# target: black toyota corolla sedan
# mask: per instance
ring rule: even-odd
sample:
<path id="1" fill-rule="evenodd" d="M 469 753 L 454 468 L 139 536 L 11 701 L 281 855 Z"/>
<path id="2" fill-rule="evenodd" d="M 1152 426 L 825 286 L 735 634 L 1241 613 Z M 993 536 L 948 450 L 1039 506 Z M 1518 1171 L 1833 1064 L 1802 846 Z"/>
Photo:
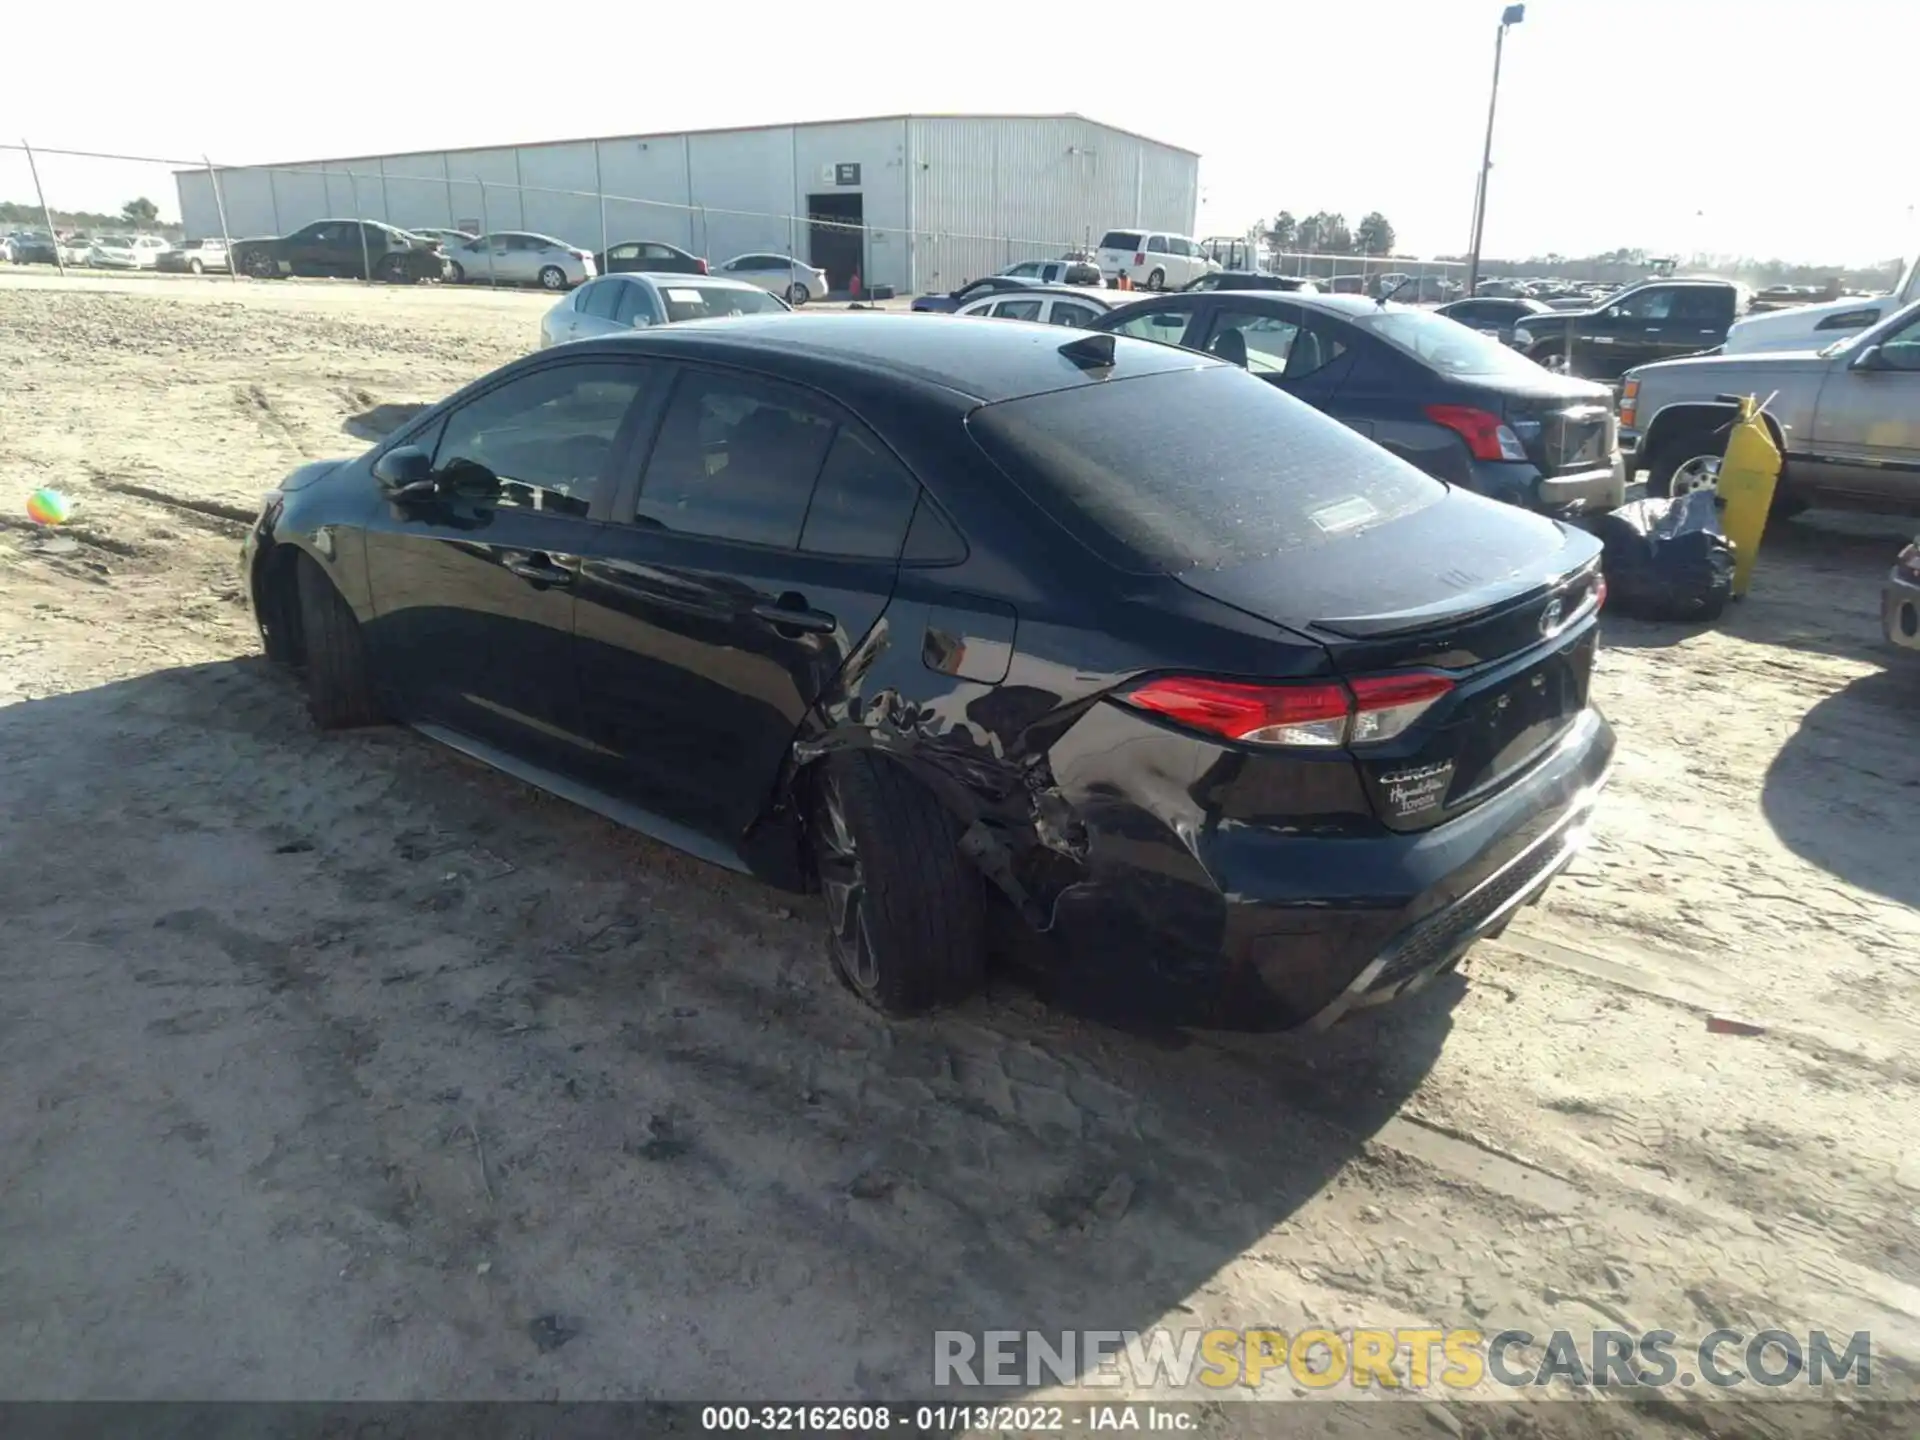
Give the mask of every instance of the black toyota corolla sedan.
<path id="1" fill-rule="evenodd" d="M 1578 530 L 1439 482 L 1235 366 L 1181 349 L 1048 326 L 888 315 L 778 316 L 674 326 L 554 348 L 509 364 L 430 409 L 360 459 L 304 466 L 271 494 L 243 549 L 246 579 L 269 656 L 302 670 L 313 718 L 327 729 L 393 720 L 703 858 L 824 897 L 834 965 L 859 996 L 895 1015 L 960 997 L 982 976 L 989 900 L 1051 933 L 1061 970 L 1188 1025 L 1272 1027 L 1319 1021 L 1423 983 L 1539 893 L 1579 845 L 1615 742 L 1588 698 L 1602 588 L 1596 541 Z"/>

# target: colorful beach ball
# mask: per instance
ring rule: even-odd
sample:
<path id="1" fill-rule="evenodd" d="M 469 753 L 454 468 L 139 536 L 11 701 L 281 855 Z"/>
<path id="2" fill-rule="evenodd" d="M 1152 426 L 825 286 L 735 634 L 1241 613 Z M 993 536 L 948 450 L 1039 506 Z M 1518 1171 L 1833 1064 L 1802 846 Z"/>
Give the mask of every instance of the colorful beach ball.
<path id="1" fill-rule="evenodd" d="M 33 492 L 27 503 L 27 512 L 30 519 L 41 525 L 54 526 L 66 523 L 71 514 L 70 502 L 58 491 L 48 488 L 41 488 Z"/>

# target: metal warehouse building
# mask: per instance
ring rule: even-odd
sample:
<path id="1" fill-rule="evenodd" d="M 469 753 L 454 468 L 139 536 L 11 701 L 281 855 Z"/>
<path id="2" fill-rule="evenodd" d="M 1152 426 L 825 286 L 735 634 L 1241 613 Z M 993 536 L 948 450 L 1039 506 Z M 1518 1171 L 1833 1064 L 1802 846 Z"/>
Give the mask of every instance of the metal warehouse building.
<path id="1" fill-rule="evenodd" d="M 229 235 L 285 234 L 317 219 L 359 217 L 410 227 L 538 231 L 596 251 L 629 239 L 665 240 L 716 262 L 755 250 L 795 255 L 827 270 L 835 289 L 845 289 L 856 270 L 865 288 L 887 283 L 906 293 L 948 288 L 1021 259 L 1053 257 L 1069 246 L 1095 245 L 1107 228 L 1127 225 L 1191 234 L 1198 203 L 1197 154 L 1070 114 L 1006 116 L 909 116 L 569 141 L 176 173 L 180 207 L 188 235 L 211 236 Z"/>

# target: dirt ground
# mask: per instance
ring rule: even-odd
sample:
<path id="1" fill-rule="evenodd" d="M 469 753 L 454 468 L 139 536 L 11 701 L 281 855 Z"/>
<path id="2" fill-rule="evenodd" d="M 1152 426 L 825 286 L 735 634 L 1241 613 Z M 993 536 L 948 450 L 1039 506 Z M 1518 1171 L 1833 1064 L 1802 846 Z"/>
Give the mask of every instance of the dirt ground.
<path id="1" fill-rule="evenodd" d="M 12 1398 L 849 1398 L 926 1393 L 934 1330 L 1436 1324 L 1487 1329 L 1872 1330 L 1878 1383 L 1905 1386 L 1920 1349 L 1920 1154 L 1912 1146 L 1920 1030 L 1920 754 L 1912 742 L 1920 670 L 1881 648 L 1874 606 L 1897 530 L 1797 523 L 1770 538 L 1753 597 L 1706 631 L 1608 620 L 1596 688 L 1622 748 L 1591 851 L 1456 981 L 1321 1038 L 1121 1034 L 1050 1007 L 1013 979 L 938 1019 L 887 1025 L 832 981 L 814 907 L 680 857 L 399 731 L 319 737 L 291 681 L 261 661 L 235 572 L 242 517 L 289 467 L 362 447 L 401 406 L 429 401 L 531 346 L 545 297 L 306 284 L 0 275 L 0 1395 Z M 1514 1433 L 1766 1433 L 1776 1422 L 1567 1404 Z M 1365 1408 L 1348 1432 L 1481 1433 L 1472 1402 Z M 25 521 L 25 496 L 41 484 L 67 492 L 76 517 L 57 537 Z M 1764 1034 L 1714 1034 L 1709 1015 L 1738 1015 Z M 1828 1405 L 1836 1432 L 1872 1417 Z"/>

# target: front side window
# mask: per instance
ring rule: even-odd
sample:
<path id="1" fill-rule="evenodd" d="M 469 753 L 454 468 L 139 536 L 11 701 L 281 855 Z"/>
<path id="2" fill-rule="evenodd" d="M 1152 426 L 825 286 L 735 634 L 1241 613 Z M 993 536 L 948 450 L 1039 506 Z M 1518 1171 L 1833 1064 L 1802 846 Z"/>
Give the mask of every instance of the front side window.
<path id="1" fill-rule="evenodd" d="M 1284 376 L 1300 329 L 1297 324 L 1272 313 L 1227 310 L 1220 311 L 1208 350 L 1219 358 L 1238 365 L 1260 375 Z"/>
<path id="2" fill-rule="evenodd" d="M 633 260 L 639 258 L 643 247 L 636 243 L 626 243 L 611 247 L 607 253 L 609 261 L 618 261 Z"/>
<path id="3" fill-rule="evenodd" d="M 1038 320 L 1044 303 L 1039 300 L 1006 300 L 998 303 L 991 312 L 997 318 L 1032 321 Z"/>
<path id="4" fill-rule="evenodd" d="M 617 281 L 597 280 L 575 291 L 572 302 L 574 308 L 580 313 L 601 319 L 611 319 L 620 297 L 618 292 L 624 287 Z"/>
<path id="5" fill-rule="evenodd" d="M 1916 317 L 1880 342 L 1880 361 L 1885 368 L 1902 371 L 1920 371 L 1920 317 Z"/>
<path id="6" fill-rule="evenodd" d="M 1642 320 L 1663 320 L 1670 317 L 1675 303 L 1675 292 L 1669 288 L 1652 288 L 1627 297 L 1612 307 L 1622 318 Z"/>
<path id="7" fill-rule="evenodd" d="M 618 324 L 641 327 L 651 324 L 657 317 L 651 298 L 645 285 L 636 283 L 623 282 L 618 285 L 619 294 L 611 318 Z"/>
<path id="8" fill-rule="evenodd" d="M 823 417 L 802 393 L 780 384 L 747 377 L 688 370 L 679 381 L 645 471 L 636 510 L 636 522 L 686 534 L 791 549 L 798 543 L 814 484 L 833 437 L 834 423 Z"/>
<path id="9" fill-rule="evenodd" d="M 479 466 L 500 483 L 499 505 L 540 509 L 584 518 L 604 485 L 623 420 L 648 379 L 649 368 L 630 362 L 599 362 L 546 367 L 512 379 L 475 398 L 448 417 L 434 456 L 434 470 L 454 475 L 458 468 Z"/>

